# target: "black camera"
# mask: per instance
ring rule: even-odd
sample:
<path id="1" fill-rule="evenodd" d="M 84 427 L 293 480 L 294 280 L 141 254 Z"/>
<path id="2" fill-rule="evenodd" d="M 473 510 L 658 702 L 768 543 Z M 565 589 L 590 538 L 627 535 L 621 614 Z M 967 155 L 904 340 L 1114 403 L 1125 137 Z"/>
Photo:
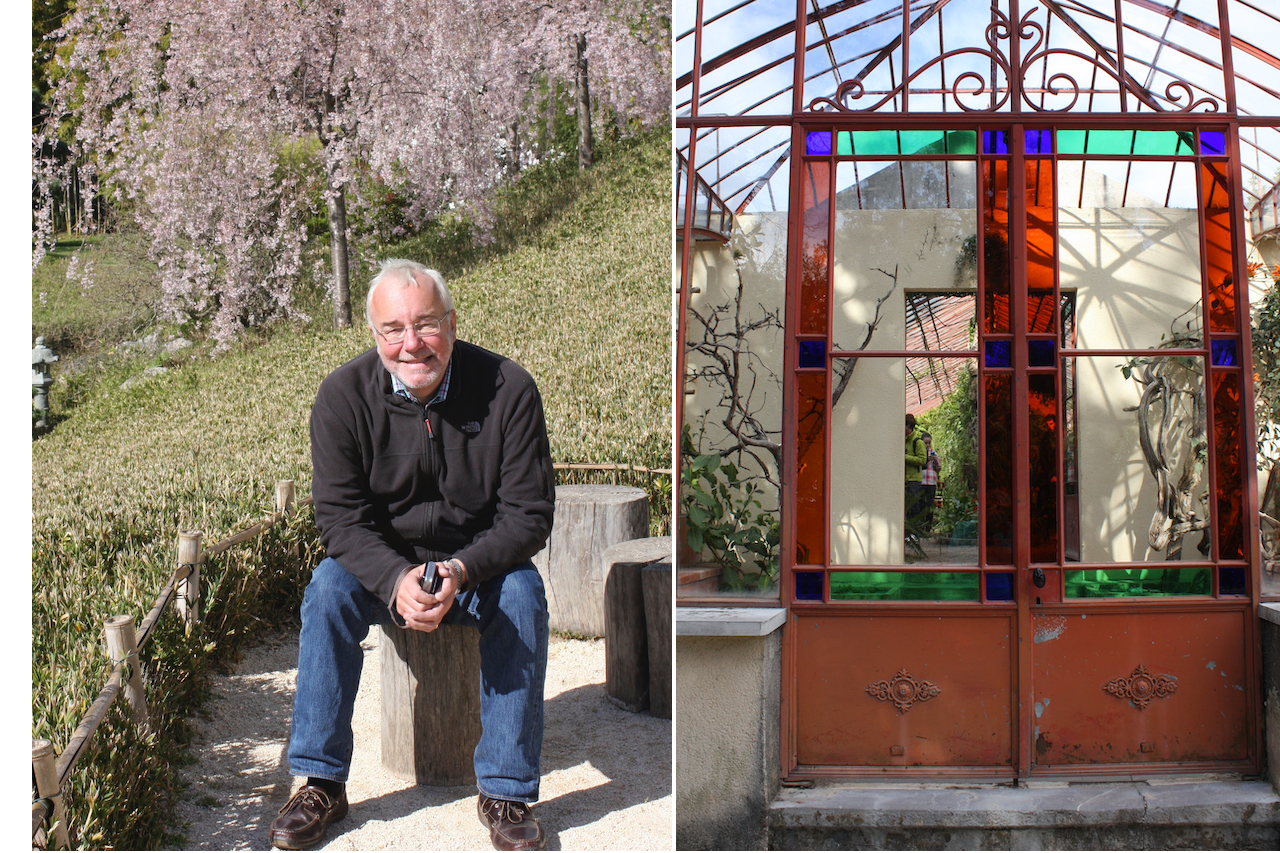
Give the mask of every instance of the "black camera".
<path id="1" fill-rule="evenodd" d="M 438 573 L 437 564 L 433 561 L 429 561 L 425 564 L 425 568 L 421 583 L 421 588 L 432 594 L 438 593 L 442 585 L 443 577 Z"/>

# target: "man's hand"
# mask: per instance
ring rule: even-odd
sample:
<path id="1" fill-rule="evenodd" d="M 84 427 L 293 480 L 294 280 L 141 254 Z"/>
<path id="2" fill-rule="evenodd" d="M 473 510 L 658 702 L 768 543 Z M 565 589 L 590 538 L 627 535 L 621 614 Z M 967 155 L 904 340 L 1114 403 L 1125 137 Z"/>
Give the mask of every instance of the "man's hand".
<path id="1" fill-rule="evenodd" d="M 440 591 L 433 595 L 421 587 L 426 564 L 415 566 L 404 575 L 397 589 L 395 602 L 396 608 L 409 629 L 425 632 L 434 631 L 451 607 L 457 591 L 457 581 L 450 575 L 448 567 L 437 563 L 436 568 L 442 579 Z"/>

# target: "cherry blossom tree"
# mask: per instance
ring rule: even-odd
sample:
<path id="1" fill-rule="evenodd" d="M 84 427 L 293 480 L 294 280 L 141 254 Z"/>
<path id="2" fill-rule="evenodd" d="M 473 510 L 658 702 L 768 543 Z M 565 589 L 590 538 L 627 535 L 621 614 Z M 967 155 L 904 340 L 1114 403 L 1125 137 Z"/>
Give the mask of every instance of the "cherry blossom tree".
<path id="1" fill-rule="evenodd" d="M 335 325 L 350 325 L 349 208 L 366 209 L 394 196 L 404 226 L 415 229 L 446 210 L 459 211 L 486 225 L 485 199 L 505 175 L 535 80 L 576 80 L 579 51 L 591 64 L 591 92 L 616 115 L 649 125 L 669 117 L 669 17 L 657 0 L 548 0 L 542 3 L 453 0 L 84 0 L 62 27 L 61 74 L 51 90 L 47 137 L 73 116 L 72 150 L 83 164 L 79 174 L 132 216 L 149 237 L 168 311 L 176 318 L 207 321 L 212 335 L 224 344 L 245 326 L 292 312 L 291 290 L 300 270 L 307 220 L 323 207 L 329 226 Z M 52 232 L 36 203 L 36 237 Z M 53 181 L 48 164 L 36 164 L 36 183 Z"/>

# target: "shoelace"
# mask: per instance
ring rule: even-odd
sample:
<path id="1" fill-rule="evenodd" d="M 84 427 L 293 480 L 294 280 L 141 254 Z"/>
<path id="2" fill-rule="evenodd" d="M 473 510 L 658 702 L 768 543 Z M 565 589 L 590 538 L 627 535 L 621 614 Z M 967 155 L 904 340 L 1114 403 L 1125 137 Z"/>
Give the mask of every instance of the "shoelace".
<path id="1" fill-rule="evenodd" d="M 296 792 L 280 811 L 281 814 L 292 808 L 296 804 L 304 805 L 318 811 L 328 808 L 331 804 L 330 798 L 323 790 L 309 786 L 305 786 Z"/>
<path id="2" fill-rule="evenodd" d="M 498 821 L 503 820 L 505 812 L 506 819 L 513 823 L 519 823 L 523 821 L 527 813 L 527 807 L 519 802 L 496 800 L 486 811 L 493 811 L 493 820 Z"/>

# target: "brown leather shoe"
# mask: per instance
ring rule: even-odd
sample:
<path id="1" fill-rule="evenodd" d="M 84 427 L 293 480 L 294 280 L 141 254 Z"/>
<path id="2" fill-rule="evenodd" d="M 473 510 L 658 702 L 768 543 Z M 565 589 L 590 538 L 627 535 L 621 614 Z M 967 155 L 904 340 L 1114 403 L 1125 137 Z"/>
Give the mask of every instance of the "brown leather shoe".
<path id="1" fill-rule="evenodd" d="M 502 851 L 512 851 L 542 849 L 545 842 L 544 834 L 530 807 L 524 803 L 488 798 L 481 795 L 478 800 L 478 814 L 481 821 L 489 830 L 494 849 Z"/>
<path id="2" fill-rule="evenodd" d="M 305 850 L 320 842 L 331 824 L 345 817 L 348 811 L 348 803 L 345 789 L 336 799 L 319 787 L 305 784 L 290 799 L 272 822 L 269 835 L 271 846 L 289 850 Z"/>

